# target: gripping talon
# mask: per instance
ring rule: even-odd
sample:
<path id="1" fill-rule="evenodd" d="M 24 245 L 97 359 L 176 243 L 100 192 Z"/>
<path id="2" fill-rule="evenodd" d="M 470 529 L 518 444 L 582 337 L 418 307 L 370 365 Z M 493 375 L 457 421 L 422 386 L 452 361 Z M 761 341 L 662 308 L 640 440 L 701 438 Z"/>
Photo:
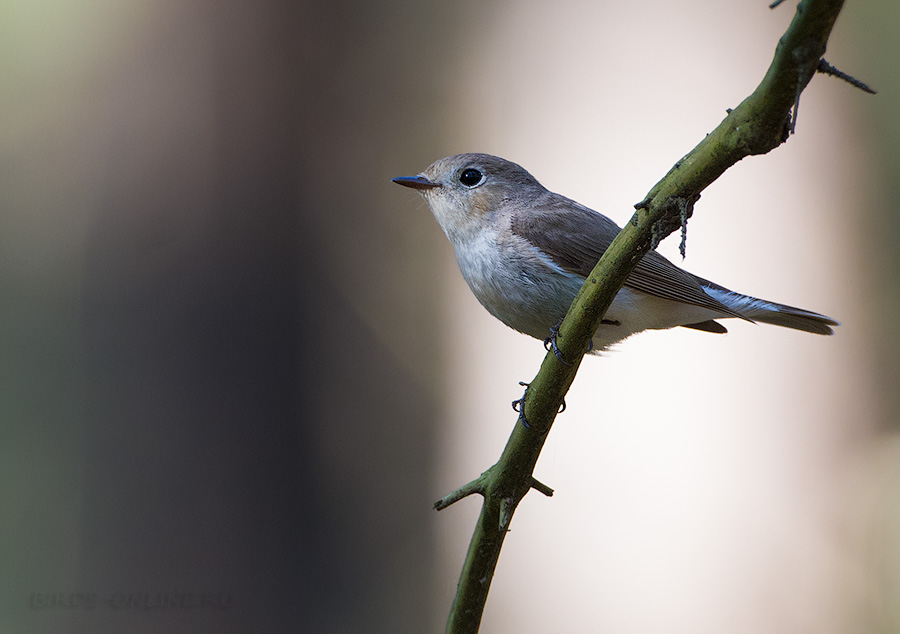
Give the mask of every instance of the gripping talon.
<path id="1" fill-rule="evenodd" d="M 529 384 L 521 381 L 518 384 L 525 387 L 525 391 L 523 392 L 523 396 L 519 399 L 513 400 L 511 404 L 514 411 L 519 414 L 519 421 L 523 426 L 526 429 L 533 431 L 533 428 L 529 425 L 525 416 L 524 407 L 526 397 Z"/>
<path id="2" fill-rule="evenodd" d="M 530 384 L 525 382 L 520 381 L 518 385 L 526 387 L 522 397 L 511 402 L 512 409 L 519 414 L 519 421 L 525 429 L 540 433 L 546 433 L 546 429 L 542 432 L 536 429 L 529 424 L 525 415 L 524 406 Z M 566 407 L 565 399 L 560 404 L 557 414 L 565 411 Z"/>
<path id="3" fill-rule="evenodd" d="M 563 321 L 561 320 L 550 328 L 550 335 L 543 341 L 545 350 L 549 351 L 551 348 L 559 362 L 566 366 L 570 366 L 573 364 L 566 361 L 562 356 L 557 344 L 557 340 L 559 333 L 559 329 Z"/>
<path id="4" fill-rule="evenodd" d="M 519 385 L 524 386 L 525 390 L 522 397 L 519 399 L 512 401 L 513 410 L 519 414 L 519 421 L 525 429 L 536 433 L 543 434 L 549 430 L 540 430 L 536 429 L 529 424 L 525 415 L 525 402 L 530 384 L 520 381 Z"/>

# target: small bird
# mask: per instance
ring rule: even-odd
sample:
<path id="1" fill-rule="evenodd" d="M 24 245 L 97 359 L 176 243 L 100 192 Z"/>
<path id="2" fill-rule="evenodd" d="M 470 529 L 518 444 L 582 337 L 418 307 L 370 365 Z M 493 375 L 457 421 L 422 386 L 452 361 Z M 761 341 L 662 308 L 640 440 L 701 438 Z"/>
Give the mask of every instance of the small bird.
<path id="1" fill-rule="evenodd" d="M 520 165 L 489 154 L 467 153 L 439 159 L 417 176 L 395 178 L 392 182 L 416 189 L 423 196 L 454 249 L 458 265 L 471 291 L 490 313 L 511 328 L 538 339 L 546 339 L 565 314 L 584 281 L 620 229 L 611 219 L 570 199 L 549 191 Z M 652 250 L 643 257 L 619 291 L 594 336 L 592 352 L 598 352 L 643 330 L 682 327 L 715 333 L 728 332 L 716 319 L 739 318 L 830 336 L 839 322 L 817 313 L 744 295 L 684 271 Z"/>

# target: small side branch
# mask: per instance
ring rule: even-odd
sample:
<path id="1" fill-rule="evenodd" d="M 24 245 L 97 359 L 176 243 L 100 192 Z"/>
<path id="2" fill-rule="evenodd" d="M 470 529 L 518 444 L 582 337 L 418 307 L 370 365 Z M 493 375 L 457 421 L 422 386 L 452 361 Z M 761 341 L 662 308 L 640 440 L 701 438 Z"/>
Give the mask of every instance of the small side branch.
<path id="1" fill-rule="evenodd" d="M 531 488 L 535 489 L 544 495 L 551 498 L 554 494 L 554 490 L 536 479 L 532 477 L 531 480 Z"/>
<path id="2" fill-rule="evenodd" d="M 484 495 L 486 483 L 489 477 L 490 469 L 481 475 L 480 477 L 453 491 L 434 503 L 433 508 L 438 511 L 440 511 L 450 506 L 456 502 L 464 498 L 474 494 L 479 494 Z"/>

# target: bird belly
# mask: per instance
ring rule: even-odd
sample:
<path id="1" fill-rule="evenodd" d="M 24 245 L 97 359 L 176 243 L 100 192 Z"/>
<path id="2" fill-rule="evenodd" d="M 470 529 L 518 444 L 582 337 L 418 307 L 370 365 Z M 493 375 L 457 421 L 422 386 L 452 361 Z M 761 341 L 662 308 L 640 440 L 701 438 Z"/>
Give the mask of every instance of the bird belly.
<path id="1" fill-rule="evenodd" d="M 601 325 L 595 333 L 594 349 L 602 350 L 641 331 L 655 329 L 666 329 L 684 325 L 700 323 L 708 320 L 728 316 L 722 313 L 703 307 L 662 298 L 626 287 L 619 291 L 603 320 L 612 323 Z"/>

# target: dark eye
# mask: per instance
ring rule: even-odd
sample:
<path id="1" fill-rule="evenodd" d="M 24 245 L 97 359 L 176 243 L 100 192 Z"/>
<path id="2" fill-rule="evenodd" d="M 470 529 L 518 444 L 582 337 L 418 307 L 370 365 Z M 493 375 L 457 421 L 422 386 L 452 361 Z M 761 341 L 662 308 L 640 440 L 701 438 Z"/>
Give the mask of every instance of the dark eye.
<path id="1" fill-rule="evenodd" d="M 479 184 L 484 178 L 482 174 L 479 170 L 472 168 L 467 168 L 459 175 L 459 182 L 467 187 L 473 187 Z"/>

